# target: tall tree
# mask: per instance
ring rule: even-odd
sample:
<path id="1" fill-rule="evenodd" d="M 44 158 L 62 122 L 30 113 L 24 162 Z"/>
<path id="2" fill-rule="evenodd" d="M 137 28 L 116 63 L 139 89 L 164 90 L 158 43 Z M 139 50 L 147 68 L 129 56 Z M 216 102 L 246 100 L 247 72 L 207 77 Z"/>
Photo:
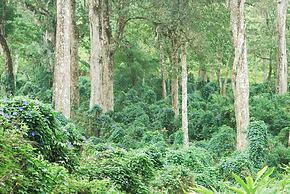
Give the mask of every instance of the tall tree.
<path id="1" fill-rule="evenodd" d="M 63 113 L 65 117 L 70 118 L 71 114 L 71 79 L 72 65 L 74 58 L 73 54 L 77 54 L 71 49 L 74 47 L 74 41 L 75 36 L 72 35 L 73 29 L 74 28 L 73 21 L 73 13 L 72 9 L 74 6 L 74 0 L 57 0 L 57 16 L 56 39 L 56 62 L 54 72 L 54 97 L 55 109 Z"/>
<path id="2" fill-rule="evenodd" d="M 97 105 L 97 104 L 101 106 L 104 112 L 114 109 L 114 79 L 113 74 L 114 70 L 113 65 L 114 61 L 113 61 L 115 52 L 119 45 L 123 37 L 125 27 L 128 22 L 135 18 L 128 18 L 129 7 L 132 0 L 111 1 L 107 0 L 88 0 L 89 6 L 91 41 L 91 57 L 90 61 L 91 65 L 91 94 L 90 107 Z M 111 24 L 111 15 L 113 4 L 114 4 L 117 13 L 116 16 L 116 26 L 114 26 L 115 32 L 113 37 L 113 34 Z"/>
<path id="3" fill-rule="evenodd" d="M 231 0 L 230 3 L 231 19 L 231 23 L 233 36 L 234 54 L 235 52 L 234 58 L 232 76 L 232 82 L 235 104 L 235 111 L 237 134 L 237 150 L 244 151 L 247 145 L 246 130 L 249 124 L 249 84 L 248 77 L 247 54 L 247 50 L 245 32 L 246 28 L 245 27 L 245 21 L 244 14 L 245 0 Z"/>
<path id="4" fill-rule="evenodd" d="M 171 58 L 172 68 L 172 73 L 171 77 L 172 83 L 171 87 L 172 99 L 172 108 L 175 114 L 175 118 L 177 118 L 179 115 L 179 102 L 178 98 L 179 88 L 179 69 L 178 50 L 178 41 L 175 34 L 173 34 L 171 38 L 172 38 L 172 54 Z"/>
<path id="5" fill-rule="evenodd" d="M 80 101 L 79 79 L 79 74 L 78 55 L 78 45 L 79 45 L 78 41 L 79 37 L 78 36 L 78 32 L 76 22 L 76 4 L 75 0 L 72 0 L 70 7 L 71 26 L 71 102 L 72 116 L 74 116 L 75 112 L 75 110 L 79 107 Z"/>
<path id="6" fill-rule="evenodd" d="M 288 69 L 287 62 L 287 56 L 286 49 L 287 51 L 286 42 L 286 18 L 287 14 L 288 0 L 278 0 L 277 3 L 277 17 L 278 37 L 278 56 L 277 77 L 277 93 L 279 94 L 283 94 L 287 93 L 287 86 L 288 88 L 287 79 L 288 75 L 287 70 Z"/>
<path id="7" fill-rule="evenodd" d="M 7 84 L 6 88 L 5 88 L 8 95 L 16 93 L 15 92 L 15 81 L 14 68 L 13 64 L 12 55 L 5 36 L 6 14 L 6 9 L 7 7 L 6 0 L 3 0 L 0 4 L 2 8 L 1 7 L 0 14 L 1 12 L 0 19 L 0 45 L 3 51 L 5 58 L 6 79 L 6 84 Z"/>
<path id="8" fill-rule="evenodd" d="M 101 37 L 100 30 L 101 26 L 100 22 L 101 14 L 101 5 L 99 0 L 89 0 L 88 3 L 89 14 L 90 40 L 91 44 L 90 57 L 90 71 L 91 87 L 90 104 L 90 108 L 92 108 L 96 105 L 102 105 L 102 100 L 101 95 L 102 91 L 101 72 L 102 67 L 101 48 Z"/>
<path id="9" fill-rule="evenodd" d="M 188 126 L 188 118 L 187 99 L 187 83 L 188 79 L 187 71 L 187 67 L 186 48 L 186 42 L 183 46 L 182 44 L 181 52 L 181 56 L 182 74 L 182 122 L 183 136 L 183 140 L 184 148 L 188 148 L 189 146 Z"/>

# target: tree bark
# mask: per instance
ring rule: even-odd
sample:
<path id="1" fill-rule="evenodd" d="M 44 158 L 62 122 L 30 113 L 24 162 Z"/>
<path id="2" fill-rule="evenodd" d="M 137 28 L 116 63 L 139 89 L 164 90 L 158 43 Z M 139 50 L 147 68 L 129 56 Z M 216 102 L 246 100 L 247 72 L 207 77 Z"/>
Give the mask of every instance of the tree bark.
<path id="1" fill-rule="evenodd" d="M 110 9 L 110 2 L 107 0 L 89 0 L 89 13 L 90 27 L 91 49 L 90 67 L 91 87 L 90 108 L 96 105 L 100 105 L 104 112 L 114 109 L 113 79 L 113 56 L 114 52 L 112 48 L 111 41 L 111 34 L 109 13 Z"/>
<path id="2" fill-rule="evenodd" d="M 76 5 L 74 0 L 72 0 L 71 3 L 70 10 L 71 8 L 71 19 L 72 23 L 71 38 L 72 43 L 71 44 L 71 111 L 72 109 L 71 113 L 73 117 L 74 116 L 77 109 L 78 109 L 80 102 L 79 80 L 79 74 L 78 55 L 78 32 L 76 22 Z"/>
<path id="3" fill-rule="evenodd" d="M 278 0 L 277 9 L 277 14 L 278 20 L 277 24 L 278 30 L 278 57 L 277 78 L 277 93 L 281 95 L 286 94 L 288 85 L 287 84 L 287 75 L 288 77 L 287 68 L 287 56 L 286 49 L 287 51 L 286 42 L 286 20 L 287 12 L 288 0 Z"/>
<path id="4" fill-rule="evenodd" d="M 54 72 L 54 85 L 55 109 L 58 111 L 63 113 L 66 118 L 70 118 L 71 114 L 71 74 L 72 58 L 72 54 L 71 50 L 73 43 L 71 34 L 72 30 L 72 16 L 71 7 L 73 0 L 57 0 L 57 19 L 56 42 L 56 62 Z"/>
<path id="5" fill-rule="evenodd" d="M 186 149 L 189 147 L 189 143 L 188 126 L 188 118 L 187 99 L 187 83 L 188 79 L 187 71 L 187 67 L 186 48 L 186 44 L 184 45 L 182 45 L 181 54 L 182 73 L 182 120 L 183 138 L 183 144 Z"/>
<path id="6" fill-rule="evenodd" d="M 242 151 L 246 149 L 247 144 L 246 131 L 249 124 L 249 85 L 248 76 L 247 55 L 247 51 L 245 33 L 245 27 L 244 10 L 245 0 L 233 0 L 230 2 L 231 6 L 231 21 L 234 47 L 235 51 L 235 56 L 233 66 L 232 78 L 233 90 L 235 102 L 235 112 L 237 132 L 237 150 Z"/>
<path id="7" fill-rule="evenodd" d="M 175 118 L 177 118 L 179 115 L 179 110 L 178 93 L 179 89 L 178 78 L 179 80 L 178 71 L 178 50 L 176 42 L 176 40 L 173 40 L 173 44 L 172 59 L 172 85 L 171 89 L 172 95 L 172 108 L 175 114 Z"/>
<path id="8" fill-rule="evenodd" d="M 109 0 L 102 0 L 101 19 L 102 26 L 101 31 L 102 46 L 101 53 L 103 61 L 102 82 L 102 107 L 104 112 L 115 109 L 114 108 L 114 104 L 113 83 L 113 51 L 111 47 L 111 37 L 110 20 L 109 16 L 110 6 Z"/>
<path id="9" fill-rule="evenodd" d="M 101 45 L 101 33 L 100 35 L 101 27 L 100 19 L 101 15 L 101 5 L 99 0 L 89 0 L 88 2 L 90 30 L 90 40 L 91 44 L 90 55 L 90 72 L 91 86 L 90 105 L 90 109 L 94 107 L 96 105 L 102 106 L 101 93 L 102 95 L 102 87 L 101 74 L 102 66 Z"/>
<path id="10" fill-rule="evenodd" d="M 166 79 L 165 61 L 163 47 L 161 41 L 160 44 L 160 65 L 162 80 L 162 97 L 164 100 L 167 96 L 167 92 Z"/>
<path id="11" fill-rule="evenodd" d="M 15 92 L 15 78 L 14 74 L 13 63 L 11 53 L 9 47 L 5 38 L 0 31 L 0 43 L 4 53 L 5 57 L 6 70 L 7 82 L 6 91 L 8 95 L 13 95 Z"/>

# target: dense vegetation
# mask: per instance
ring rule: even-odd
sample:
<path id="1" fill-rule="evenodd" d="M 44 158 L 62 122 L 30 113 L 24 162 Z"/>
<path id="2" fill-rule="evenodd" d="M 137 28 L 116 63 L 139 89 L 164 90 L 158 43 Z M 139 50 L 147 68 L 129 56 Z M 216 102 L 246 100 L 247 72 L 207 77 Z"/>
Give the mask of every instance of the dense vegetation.
<path id="1" fill-rule="evenodd" d="M 148 0 L 122 0 L 118 1 L 96 0 L 77 1 L 73 0 L 0 0 L 0 188 L 0 193 L 73 193 L 84 194 L 97 193 L 102 194 L 113 193 L 198 193 L 203 194 L 228 193 L 247 194 L 290 193 L 290 105 L 289 84 L 284 70 L 288 68 L 286 51 L 290 49 L 286 42 L 289 37 L 289 13 L 286 0 L 279 0 L 279 4 L 270 0 L 257 1 L 185 0 Z M 279 12 L 280 6 L 284 5 L 284 12 Z"/>

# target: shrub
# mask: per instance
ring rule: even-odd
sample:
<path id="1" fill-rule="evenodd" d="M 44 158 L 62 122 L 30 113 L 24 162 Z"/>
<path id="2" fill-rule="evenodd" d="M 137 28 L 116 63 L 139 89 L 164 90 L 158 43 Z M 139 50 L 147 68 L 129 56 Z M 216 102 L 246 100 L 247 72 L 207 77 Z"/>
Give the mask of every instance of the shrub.
<path id="1" fill-rule="evenodd" d="M 268 144 L 267 129 L 267 125 L 262 121 L 253 121 L 255 122 L 251 122 L 248 128 L 247 133 L 247 137 L 248 141 L 247 150 L 249 156 L 249 160 L 251 160 L 256 168 L 260 168 L 264 166 L 267 159 L 268 151 Z"/>
<path id="2" fill-rule="evenodd" d="M 0 123 L 8 123 L 12 126 L 17 130 L 21 130 L 23 125 L 27 127 L 28 131 L 22 135 L 33 143 L 32 144 L 45 158 L 51 162 L 57 162 L 63 164 L 65 164 L 68 168 L 72 169 L 77 162 L 75 156 L 79 148 L 79 142 L 80 140 L 76 134 L 76 132 L 71 125 L 62 126 L 57 113 L 53 111 L 51 107 L 36 100 L 32 100 L 24 97 L 16 97 L 12 99 L 3 99 L 0 103 Z"/>
<path id="3" fill-rule="evenodd" d="M 9 129 L 2 126 L 0 126 L 0 178 L 0 193 L 50 193 L 61 185 L 65 182 L 65 178 L 68 174 L 68 171 L 63 167 L 56 164 L 50 163 L 48 161 L 44 160 L 42 155 L 35 152 L 35 148 L 32 146 L 30 141 L 24 138 L 24 134 L 28 133 L 29 129 L 24 126 L 22 126 L 18 129 L 12 126 Z"/>
<path id="4" fill-rule="evenodd" d="M 124 149 L 119 148 L 113 145 L 107 144 L 103 144 L 93 145 L 89 144 L 84 147 L 84 151 L 81 163 L 82 165 L 77 169 L 77 173 L 81 175 L 79 176 L 84 179 L 96 179 L 98 180 L 109 179 L 119 188 L 123 191 L 129 193 L 148 193 L 148 188 L 146 184 L 151 178 L 153 176 L 153 172 L 154 164 L 150 157 L 146 153 L 141 150 L 137 150 L 133 152 L 129 152 Z"/>
<path id="5" fill-rule="evenodd" d="M 230 155 L 235 149 L 235 134 L 233 129 L 227 126 L 223 126 L 221 127 L 220 127 L 218 132 L 214 133 L 208 144 L 208 147 L 217 158 L 219 158 Z"/>
<path id="6" fill-rule="evenodd" d="M 227 180 L 232 178 L 232 173 L 234 173 L 244 176 L 252 175 L 250 174 L 254 171 L 253 164 L 249 159 L 247 153 L 243 152 L 242 153 L 238 152 L 234 152 L 229 158 L 222 159 L 218 166 L 220 174 L 221 174 L 223 178 Z"/>
<path id="7" fill-rule="evenodd" d="M 151 183 L 152 187 L 151 188 L 151 193 L 159 193 L 157 192 L 164 193 L 172 193 L 172 194 L 185 193 L 190 189 L 188 188 L 193 187 L 194 183 L 194 175 L 190 170 L 190 169 L 184 166 L 180 165 L 168 165 L 170 166 L 166 166 L 161 170 L 156 172 L 156 175 L 154 179 Z"/>

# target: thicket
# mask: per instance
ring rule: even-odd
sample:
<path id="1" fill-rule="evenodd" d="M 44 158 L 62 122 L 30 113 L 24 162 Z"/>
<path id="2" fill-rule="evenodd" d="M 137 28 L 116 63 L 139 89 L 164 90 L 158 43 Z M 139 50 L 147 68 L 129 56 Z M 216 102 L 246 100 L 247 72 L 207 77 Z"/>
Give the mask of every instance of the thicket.
<path id="1" fill-rule="evenodd" d="M 251 104 L 252 119 L 247 133 L 249 144 L 246 152 L 240 153 L 235 151 L 235 140 L 233 100 L 230 93 L 224 97 L 218 94 L 219 88 L 213 83 L 192 83 L 192 91 L 189 95 L 189 118 L 190 148 L 186 150 L 182 148 L 182 135 L 180 119 L 175 119 L 173 111 L 169 105 L 170 99 L 157 100 L 161 97 L 150 88 L 137 88 L 118 93 L 116 100 L 116 108 L 114 112 L 102 113 L 101 107 L 94 107 L 91 111 L 86 111 L 86 105 L 82 105 L 74 121 L 68 121 L 61 115 L 53 111 L 51 107 L 38 101 L 23 97 L 4 99 L 0 102 L 0 177 L 1 193 L 153 193 L 183 193 L 191 190 L 199 185 L 208 188 L 212 187 L 222 192 L 226 192 L 227 186 L 222 182 L 229 181 L 235 182 L 232 172 L 242 177 L 254 177 L 261 168 L 267 165 L 278 168 L 274 175 L 277 180 L 281 178 L 283 171 L 280 167 L 290 163 L 290 155 L 287 143 L 290 122 L 288 106 L 289 96 L 277 96 L 269 92 L 264 85 L 253 86 L 252 95 L 250 100 Z"/>

